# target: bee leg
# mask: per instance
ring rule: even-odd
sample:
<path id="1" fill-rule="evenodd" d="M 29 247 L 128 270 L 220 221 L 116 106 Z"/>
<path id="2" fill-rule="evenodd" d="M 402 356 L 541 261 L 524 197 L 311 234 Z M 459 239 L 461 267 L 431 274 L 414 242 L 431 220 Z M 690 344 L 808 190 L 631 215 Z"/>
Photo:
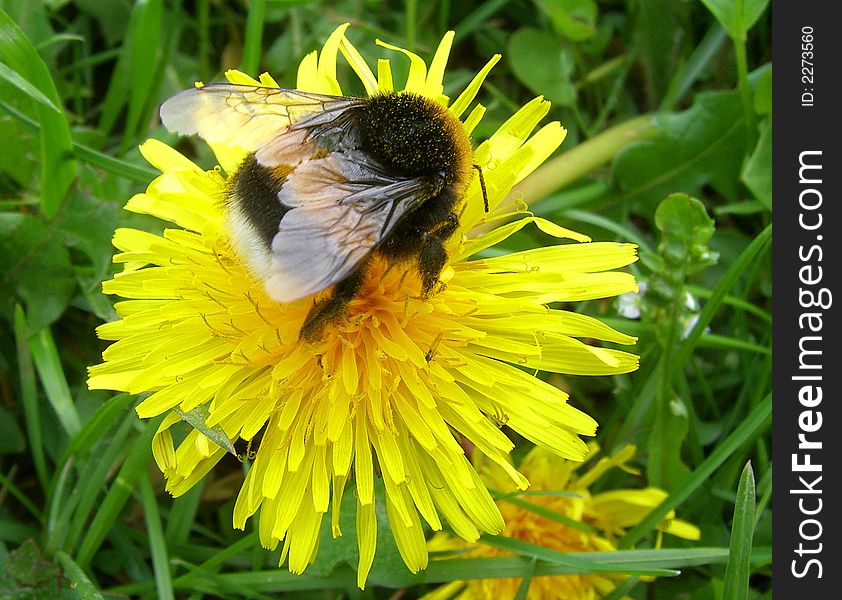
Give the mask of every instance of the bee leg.
<path id="1" fill-rule="evenodd" d="M 422 280 L 422 296 L 427 299 L 439 282 L 439 277 L 448 257 L 444 244 L 458 228 L 459 223 L 457 214 L 450 213 L 446 218 L 434 225 L 430 232 L 425 232 L 422 237 L 422 244 L 419 255 L 419 270 Z"/>
<path id="2" fill-rule="evenodd" d="M 349 302 L 359 291 L 365 278 L 366 264 L 364 263 L 336 285 L 330 297 L 322 300 L 313 305 L 304 321 L 300 333 L 299 338 L 307 342 L 314 342 L 319 341 L 326 325 L 342 317 Z"/>

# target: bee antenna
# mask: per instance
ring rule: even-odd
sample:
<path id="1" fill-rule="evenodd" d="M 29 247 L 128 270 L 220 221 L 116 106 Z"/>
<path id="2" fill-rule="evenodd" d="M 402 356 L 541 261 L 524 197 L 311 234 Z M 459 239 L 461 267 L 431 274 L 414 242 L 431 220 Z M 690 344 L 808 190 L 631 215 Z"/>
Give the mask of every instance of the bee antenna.
<path id="1" fill-rule="evenodd" d="M 489 205 L 486 187 L 482 170 L 481 166 L 477 164 L 473 164 L 472 167 L 477 170 L 482 194 L 484 202 L 484 208 L 486 213 L 490 212 L 489 211 Z"/>

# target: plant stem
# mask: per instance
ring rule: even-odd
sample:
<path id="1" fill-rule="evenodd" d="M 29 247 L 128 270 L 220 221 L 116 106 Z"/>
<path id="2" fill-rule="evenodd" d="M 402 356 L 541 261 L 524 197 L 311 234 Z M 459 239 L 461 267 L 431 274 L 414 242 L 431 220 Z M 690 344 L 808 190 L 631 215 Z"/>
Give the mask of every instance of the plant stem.
<path id="1" fill-rule="evenodd" d="M 732 39 L 734 44 L 736 65 L 738 80 L 738 86 L 748 126 L 748 148 L 752 148 L 756 142 L 757 131 L 756 118 L 748 78 L 748 73 L 746 47 L 747 32 L 744 24 L 741 19 L 738 28 L 738 32 Z M 735 10 L 738 15 L 743 15 L 743 2 L 740 0 L 736 0 L 736 6 Z"/>
<path id="2" fill-rule="evenodd" d="M 588 174 L 595 168 L 612 160 L 620 151 L 631 143 L 656 138 L 658 131 L 652 120 L 651 115 L 642 115 L 606 130 L 558 157 L 546 162 L 515 187 L 513 192 L 520 193 L 527 203 L 538 200 Z"/>

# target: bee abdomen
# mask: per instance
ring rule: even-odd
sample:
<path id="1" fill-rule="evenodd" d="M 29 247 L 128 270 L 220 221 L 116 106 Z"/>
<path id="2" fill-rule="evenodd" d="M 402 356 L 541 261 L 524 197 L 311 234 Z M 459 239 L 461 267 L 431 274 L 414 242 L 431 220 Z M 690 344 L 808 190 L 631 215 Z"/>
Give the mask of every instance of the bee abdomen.
<path id="1" fill-rule="evenodd" d="M 279 201 L 278 195 L 292 169 L 285 165 L 269 168 L 259 165 L 254 154 L 250 154 L 240 166 L 230 182 L 226 200 L 229 211 L 235 211 L 242 220 L 248 224 L 267 251 L 271 249 L 272 240 L 278 232 L 280 220 L 289 209 Z"/>

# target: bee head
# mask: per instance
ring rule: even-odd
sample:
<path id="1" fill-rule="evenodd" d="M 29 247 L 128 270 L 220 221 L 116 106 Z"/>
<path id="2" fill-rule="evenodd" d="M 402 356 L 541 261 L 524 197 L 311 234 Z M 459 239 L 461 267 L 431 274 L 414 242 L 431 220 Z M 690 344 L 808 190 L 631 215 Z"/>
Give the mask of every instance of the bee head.
<path id="1" fill-rule="evenodd" d="M 406 176 L 440 177 L 447 183 L 464 176 L 464 172 L 470 168 L 471 154 L 470 142 L 460 122 L 443 107 L 428 98 L 408 93 L 391 93 L 372 97 L 367 102 L 360 120 L 362 148 L 375 157 L 387 168 Z"/>

